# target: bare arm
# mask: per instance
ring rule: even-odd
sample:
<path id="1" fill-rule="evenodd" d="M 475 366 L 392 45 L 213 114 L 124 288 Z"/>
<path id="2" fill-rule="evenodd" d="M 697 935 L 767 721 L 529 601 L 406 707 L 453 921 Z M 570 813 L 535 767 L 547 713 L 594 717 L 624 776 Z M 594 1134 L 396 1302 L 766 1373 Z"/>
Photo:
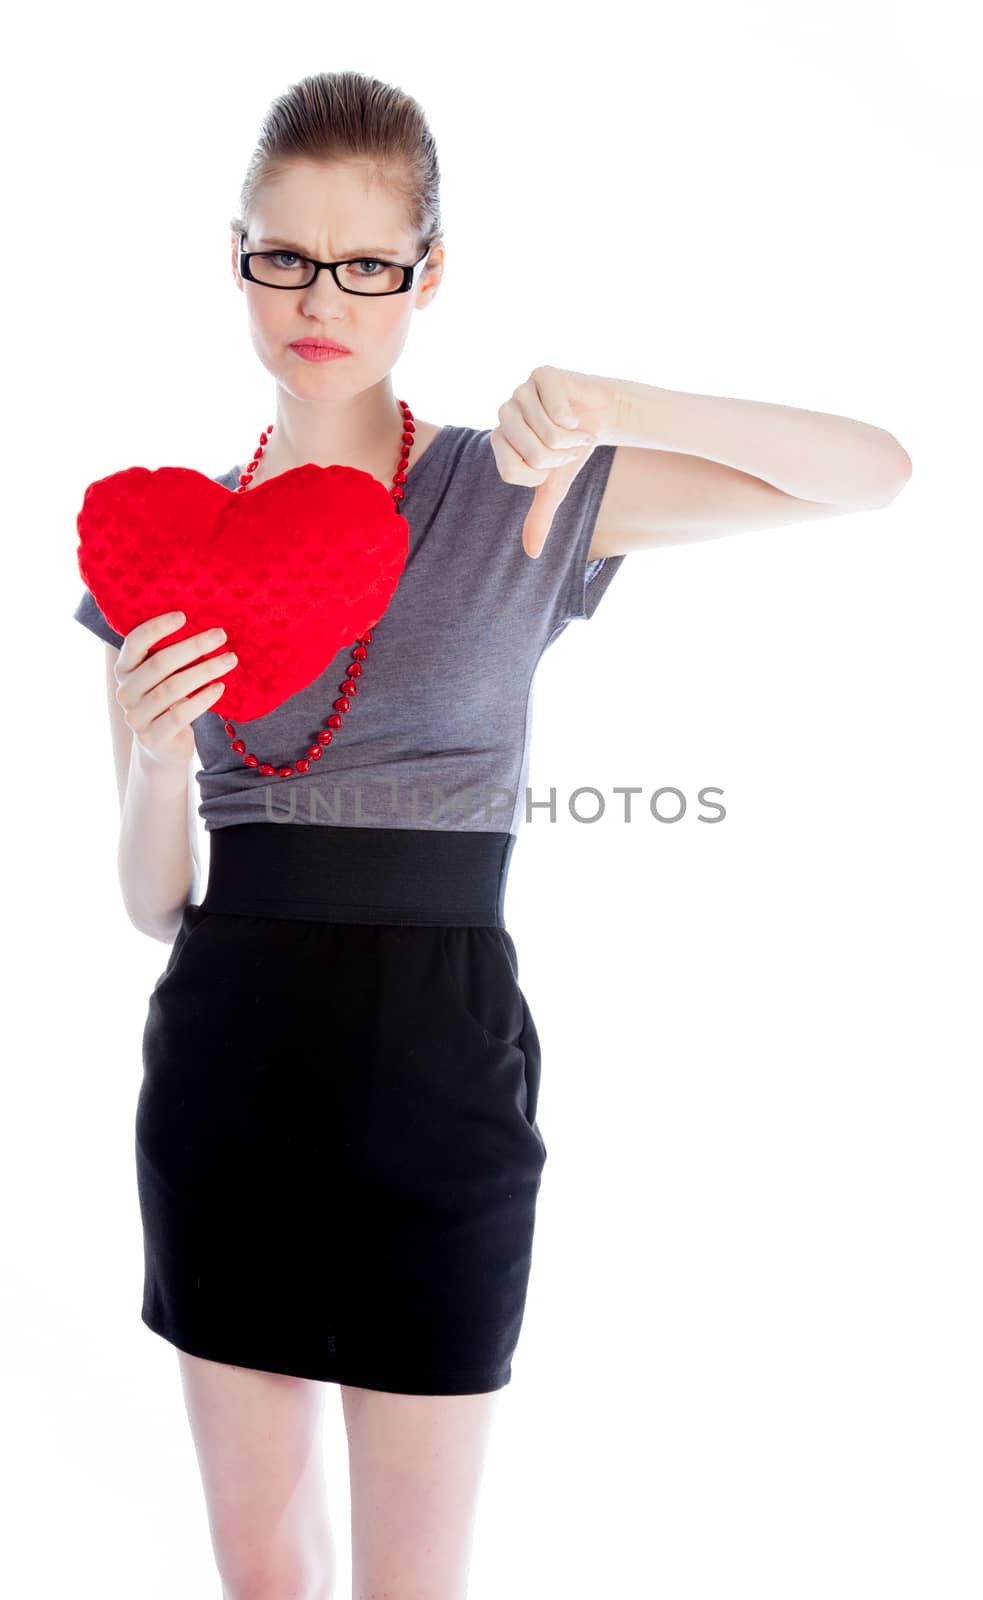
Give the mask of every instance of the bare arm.
<path id="1" fill-rule="evenodd" d="M 124 906 L 132 923 L 142 932 L 170 944 L 179 927 L 184 904 L 196 894 L 200 878 L 191 761 L 184 772 L 149 761 L 127 724 L 118 699 L 115 665 L 119 650 L 106 644 L 107 693 L 120 815 L 118 871 Z"/>
<path id="2" fill-rule="evenodd" d="M 193 761 L 193 736 L 188 723 L 182 731 L 192 752 L 184 759 L 161 762 L 132 731 L 119 696 L 117 668 L 120 653 L 114 646 L 106 645 L 106 681 L 120 817 L 118 872 L 125 910 L 134 926 L 149 936 L 170 944 L 178 931 L 184 906 L 200 892 L 201 877 Z M 199 711 L 222 690 L 214 685 L 194 704 L 186 702 L 182 718 Z M 192 670 L 180 687 L 188 688 L 214 673 L 214 664 Z M 185 657 L 194 653 L 192 640 L 176 648 Z"/>

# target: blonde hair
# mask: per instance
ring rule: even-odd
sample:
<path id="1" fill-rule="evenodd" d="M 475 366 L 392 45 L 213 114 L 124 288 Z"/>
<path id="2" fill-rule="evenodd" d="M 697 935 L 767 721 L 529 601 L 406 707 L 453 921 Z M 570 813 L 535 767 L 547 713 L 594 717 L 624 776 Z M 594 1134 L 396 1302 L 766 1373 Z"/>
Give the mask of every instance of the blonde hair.
<path id="1" fill-rule="evenodd" d="M 414 259 L 442 240 L 439 191 L 440 173 L 435 142 L 421 106 L 412 96 L 397 87 L 355 71 L 309 74 L 274 100 L 265 115 L 240 193 L 240 213 L 229 221 L 234 233 L 246 233 L 254 200 L 265 183 L 278 177 L 296 160 L 323 162 L 355 160 L 366 163 L 381 182 L 401 197 L 417 243 Z"/>

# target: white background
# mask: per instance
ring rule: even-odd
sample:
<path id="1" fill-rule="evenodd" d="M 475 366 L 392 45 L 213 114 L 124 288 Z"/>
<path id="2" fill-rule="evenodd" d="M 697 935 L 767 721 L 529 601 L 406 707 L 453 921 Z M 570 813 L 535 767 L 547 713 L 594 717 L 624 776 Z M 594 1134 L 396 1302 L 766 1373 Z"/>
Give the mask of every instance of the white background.
<path id="1" fill-rule="evenodd" d="M 229 220 L 265 106 L 305 73 L 353 67 L 402 85 L 424 105 L 439 145 L 447 262 L 439 298 L 413 329 L 394 386 L 425 419 L 492 428 L 499 405 L 539 362 L 682 390 L 762 399 L 851 416 L 891 430 L 913 458 L 914 478 L 890 509 L 629 556 L 590 623 L 573 623 L 544 659 L 536 684 L 533 799 L 591 784 L 607 798 L 600 821 L 533 819 L 519 831 L 507 913 L 544 1054 L 539 1120 L 548 1148 L 525 1325 L 487 1459 L 470 1600 L 637 1595 L 667 1600 L 978 1600 L 981 1404 L 978 757 L 979 455 L 978 59 L 955 4 L 754 4 L 348 8 L 295 3 L 31 10 L 11 37 L 6 95 L 6 668 L 7 928 L 3 1144 L 4 1450 L 15 1477 L 3 1562 L 12 1594 L 218 1600 L 205 1511 L 173 1350 L 141 1324 L 142 1255 L 132 1137 L 146 1001 L 169 951 L 128 924 L 115 876 L 118 821 L 99 640 L 77 625 L 76 515 L 87 483 L 127 465 L 188 464 L 212 476 L 241 459 L 273 412 L 273 383 L 253 354 L 229 264 Z M 347 1463 L 338 1389 L 331 1387 L 324 1441 L 346 1595 Z M 675 825 L 654 820 L 644 798 L 663 784 L 683 789 L 690 809 Z M 701 786 L 723 787 L 726 822 L 699 822 Z M 643 786 L 633 822 L 624 823 L 615 785 Z M 555 289 L 532 296 L 527 280 L 556 258 Z"/>

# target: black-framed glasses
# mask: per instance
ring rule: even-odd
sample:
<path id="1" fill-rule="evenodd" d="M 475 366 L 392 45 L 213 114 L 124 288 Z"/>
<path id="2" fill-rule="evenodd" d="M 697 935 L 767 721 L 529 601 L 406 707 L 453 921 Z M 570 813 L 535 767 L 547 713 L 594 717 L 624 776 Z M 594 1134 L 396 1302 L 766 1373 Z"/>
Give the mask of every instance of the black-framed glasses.
<path id="1" fill-rule="evenodd" d="M 338 262 L 321 262 L 286 249 L 248 252 L 243 248 L 246 234 L 241 234 L 239 262 L 242 277 L 271 288 L 298 290 L 313 284 L 319 270 L 329 270 L 339 288 L 345 292 L 362 295 L 384 295 L 408 292 L 413 286 L 420 263 L 429 256 L 429 249 L 411 265 L 394 263 L 367 256 Z"/>

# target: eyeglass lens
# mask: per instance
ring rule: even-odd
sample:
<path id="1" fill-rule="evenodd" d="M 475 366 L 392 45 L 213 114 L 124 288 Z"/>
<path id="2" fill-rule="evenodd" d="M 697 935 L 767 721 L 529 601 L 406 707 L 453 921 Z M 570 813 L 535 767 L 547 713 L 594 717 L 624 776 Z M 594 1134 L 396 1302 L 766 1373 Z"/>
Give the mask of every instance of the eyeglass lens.
<path id="1" fill-rule="evenodd" d="M 356 293 L 373 294 L 394 292 L 402 286 L 404 276 L 402 267 L 372 258 L 363 259 L 338 266 L 337 274 L 342 287 Z M 253 254 L 249 264 L 253 276 L 262 283 L 285 288 L 299 288 L 307 285 L 313 279 L 314 267 L 308 259 L 287 250 L 263 255 Z"/>

